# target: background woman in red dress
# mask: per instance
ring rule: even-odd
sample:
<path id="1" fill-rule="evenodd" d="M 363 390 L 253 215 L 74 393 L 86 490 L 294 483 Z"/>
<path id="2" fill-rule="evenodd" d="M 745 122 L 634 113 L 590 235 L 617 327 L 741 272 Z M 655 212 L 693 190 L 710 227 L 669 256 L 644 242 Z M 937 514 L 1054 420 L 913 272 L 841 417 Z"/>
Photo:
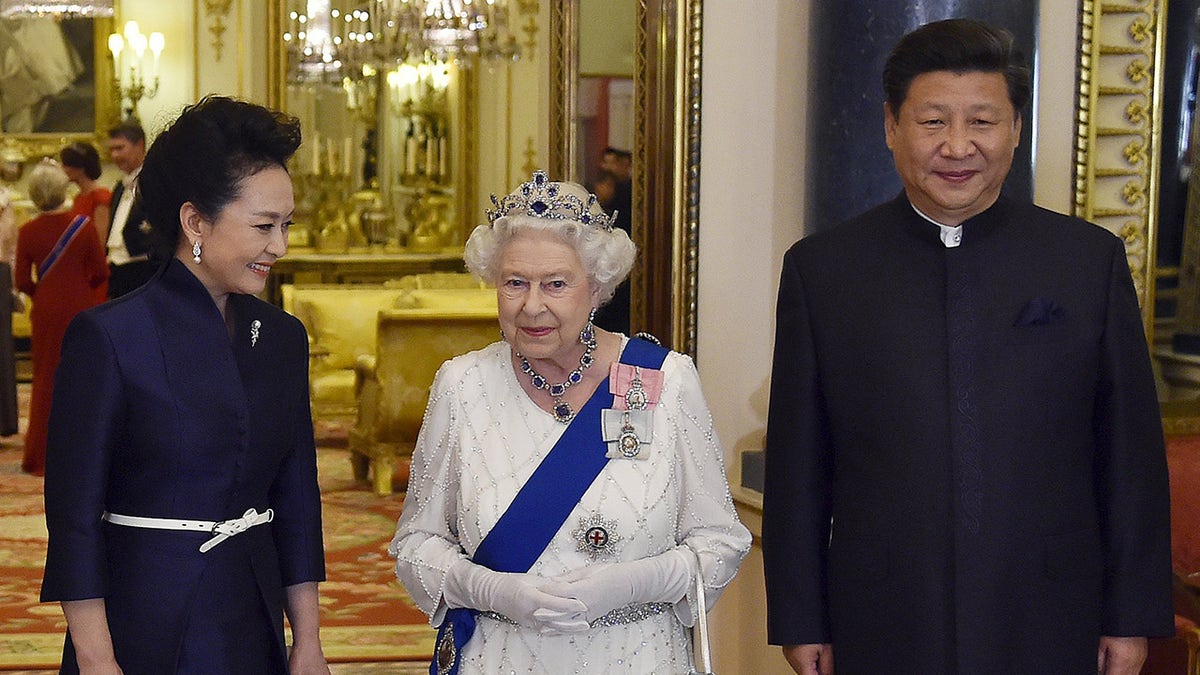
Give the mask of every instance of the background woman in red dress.
<path id="1" fill-rule="evenodd" d="M 47 424 L 53 388 L 53 376 L 59 360 L 61 344 L 67 326 L 77 313 L 98 303 L 96 291 L 108 278 L 108 269 L 104 250 L 89 217 L 77 222 L 80 216 L 63 208 L 69 179 L 57 162 L 48 159 L 31 170 L 28 182 L 29 196 L 41 213 L 20 228 L 17 241 L 15 280 L 17 288 L 34 299 L 31 312 L 33 377 L 29 425 L 26 433 L 22 471 L 36 475 L 44 475 Z"/>
<path id="2" fill-rule="evenodd" d="M 67 144 L 60 152 L 60 161 L 68 178 L 79 187 L 79 191 L 75 197 L 71 209 L 73 213 L 89 216 L 102 248 L 105 249 L 111 221 L 111 208 L 112 192 L 96 181 L 102 174 L 99 153 L 92 144 L 80 142 Z M 98 303 L 107 300 L 107 283 L 103 283 L 97 289 Z"/>

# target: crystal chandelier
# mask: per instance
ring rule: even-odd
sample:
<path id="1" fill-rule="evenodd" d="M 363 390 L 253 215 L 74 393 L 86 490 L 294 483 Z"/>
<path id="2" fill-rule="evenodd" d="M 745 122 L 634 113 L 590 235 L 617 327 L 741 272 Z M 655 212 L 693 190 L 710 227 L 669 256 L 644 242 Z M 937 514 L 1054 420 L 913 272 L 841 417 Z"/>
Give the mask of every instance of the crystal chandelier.
<path id="1" fill-rule="evenodd" d="M 292 11 L 284 39 L 287 44 L 292 74 L 301 80 L 358 78 L 364 68 L 386 71 L 404 63 L 439 62 L 453 61 L 467 67 L 476 59 L 518 59 L 520 52 L 516 37 L 509 32 L 508 0 L 372 0 L 353 9 L 340 10 L 332 7 L 329 0 L 308 0 L 303 11 Z"/>
<path id="2" fill-rule="evenodd" d="M 46 0 L 0 0 L 0 18 L 42 17 L 46 16 L 65 17 L 111 17 L 114 13 L 112 0 L 97 0 L 90 2 L 69 2 Z"/>
<path id="3" fill-rule="evenodd" d="M 340 11 L 330 8 L 330 0 L 307 0 L 305 12 L 292 11 L 289 16 L 289 29 L 282 35 L 287 47 L 289 65 L 288 72 L 296 79 L 302 81 L 320 80 L 329 81 L 341 81 L 342 62 L 338 57 L 341 40 L 340 36 L 334 34 L 335 20 L 340 17 Z"/>

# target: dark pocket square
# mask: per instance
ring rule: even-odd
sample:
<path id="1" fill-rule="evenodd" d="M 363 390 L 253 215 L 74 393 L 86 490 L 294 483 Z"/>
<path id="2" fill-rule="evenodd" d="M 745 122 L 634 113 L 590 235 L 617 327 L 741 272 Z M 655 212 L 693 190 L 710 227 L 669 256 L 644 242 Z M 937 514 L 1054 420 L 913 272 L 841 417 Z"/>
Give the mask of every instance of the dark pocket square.
<path id="1" fill-rule="evenodd" d="M 1050 299 L 1041 297 L 1035 297 L 1027 303 L 1020 313 L 1014 324 L 1015 327 L 1044 325 L 1056 322 L 1065 316 L 1065 310 L 1054 301 Z"/>

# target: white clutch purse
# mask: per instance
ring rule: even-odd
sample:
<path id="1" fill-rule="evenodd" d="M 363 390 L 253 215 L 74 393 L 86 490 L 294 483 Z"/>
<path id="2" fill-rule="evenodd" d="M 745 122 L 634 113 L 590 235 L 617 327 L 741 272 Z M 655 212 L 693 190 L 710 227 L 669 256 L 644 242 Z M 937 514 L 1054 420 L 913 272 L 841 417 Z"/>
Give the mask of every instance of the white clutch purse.
<path id="1" fill-rule="evenodd" d="M 702 575 L 698 568 L 696 576 L 696 588 L 695 599 L 697 606 L 697 617 L 693 630 L 693 668 L 690 675 L 713 675 L 707 619 L 706 602 Z"/>

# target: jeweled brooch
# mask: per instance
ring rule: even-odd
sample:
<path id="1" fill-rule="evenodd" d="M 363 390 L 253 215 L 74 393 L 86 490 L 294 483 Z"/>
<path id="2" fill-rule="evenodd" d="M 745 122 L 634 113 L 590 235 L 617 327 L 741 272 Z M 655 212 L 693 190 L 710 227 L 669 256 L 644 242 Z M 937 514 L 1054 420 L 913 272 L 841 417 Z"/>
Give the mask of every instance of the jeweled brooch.
<path id="1" fill-rule="evenodd" d="M 578 528 L 571 534 L 577 541 L 577 550 L 586 554 L 594 561 L 606 558 L 615 558 L 622 538 L 616 532 L 617 521 L 608 520 L 598 513 L 594 513 L 585 518 L 580 518 Z"/>

